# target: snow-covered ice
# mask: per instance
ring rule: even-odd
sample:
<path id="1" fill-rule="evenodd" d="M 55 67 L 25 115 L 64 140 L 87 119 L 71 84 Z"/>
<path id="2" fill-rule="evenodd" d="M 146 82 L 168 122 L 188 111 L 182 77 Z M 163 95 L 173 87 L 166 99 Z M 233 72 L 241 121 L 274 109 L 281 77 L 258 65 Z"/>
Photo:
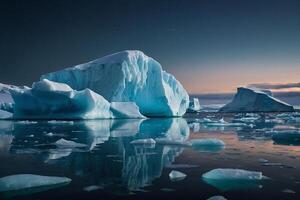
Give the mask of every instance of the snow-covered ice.
<path id="1" fill-rule="evenodd" d="M 161 66 L 157 61 L 152 58 L 147 56 L 141 51 L 122 51 L 87 63 L 78 65 L 74 67 L 64 69 L 60 71 L 50 73 L 42 76 L 41 80 L 46 79 L 67 84 L 74 89 L 81 90 L 88 88 L 101 95 L 110 102 L 135 102 L 139 108 L 141 113 L 146 116 L 182 116 L 188 107 L 189 103 L 189 97 L 186 91 L 180 83 L 174 76 L 162 70 Z"/>
<path id="2" fill-rule="evenodd" d="M 169 177 L 171 181 L 179 181 L 185 179 L 187 175 L 181 172 L 176 170 L 172 170 L 169 174 Z"/>
<path id="3" fill-rule="evenodd" d="M 237 93 L 232 101 L 221 108 L 220 108 L 219 112 L 273 112 L 290 111 L 294 111 L 294 107 L 277 99 L 271 96 L 266 93 L 261 91 L 248 88 L 239 87 L 237 90 Z"/>
<path id="4" fill-rule="evenodd" d="M 16 175 L 12 175 L 0 178 L 0 192 L 16 191 L 18 190 L 29 189 L 39 187 L 57 185 L 66 184 L 71 182 L 71 179 L 66 177 L 46 176 L 37 175 L 31 174 L 18 174 Z"/>

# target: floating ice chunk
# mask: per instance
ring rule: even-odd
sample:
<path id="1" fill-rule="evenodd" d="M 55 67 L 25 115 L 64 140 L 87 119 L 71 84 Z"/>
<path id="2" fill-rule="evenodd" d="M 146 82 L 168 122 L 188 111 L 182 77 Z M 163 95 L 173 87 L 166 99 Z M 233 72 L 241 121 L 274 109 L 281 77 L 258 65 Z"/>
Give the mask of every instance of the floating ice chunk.
<path id="1" fill-rule="evenodd" d="M 231 179 L 238 180 L 262 180 L 263 178 L 262 172 L 252 171 L 245 170 L 241 169 L 236 169 L 224 168 L 226 169 L 218 168 L 220 169 L 215 169 L 205 173 L 201 176 L 205 179 L 221 180 L 228 179 L 233 180 Z"/>
<path id="2" fill-rule="evenodd" d="M 84 186 L 83 190 L 89 192 L 101 189 L 103 189 L 103 187 L 96 185 L 93 185 L 85 187 Z"/>
<path id="3" fill-rule="evenodd" d="M 232 101 L 221 108 L 220 108 L 219 112 L 273 112 L 290 111 L 294 111 L 294 107 L 277 99 L 271 96 L 264 92 L 258 90 L 247 88 L 246 88 L 241 87 L 237 89 L 237 93 Z"/>
<path id="4" fill-rule="evenodd" d="M 290 189 L 286 189 L 282 190 L 283 193 L 296 194 L 296 192 Z"/>
<path id="5" fill-rule="evenodd" d="M 47 136 L 51 137 L 55 135 L 51 132 L 47 133 L 46 132 L 46 136 Z"/>
<path id="6" fill-rule="evenodd" d="M 134 140 L 129 143 L 134 144 L 144 144 L 155 145 L 156 143 L 156 141 L 154 139 L 150 138 L 146 139 L 140 139 Z"/>
<path id="7" fill-rule="evenodd" d="M 227 200 L 225 197 L 221 196 L 213 196 L 207 199 L 208 200 Z"/>
<path id="8" fill-rule="evenodd" d="M 62 138 L 55 142 L 55 146 L 56 145 L 61 148 L 77 148 L 86 147 L 87 145 L 85 144 L 77 143 L 73 141 L 66 140 Z"/>
<path id="9" fill-rule="evenodd" d="M 193 148 L 195 148 L 197 150 L 204 152 L 215 152 L 223 150 L 225 148 L 225 144 L 222 140 L 214 138 L 210 138 L 206 139 L 194 139 L 190 140 L 191 143 Z"/>
<path id="10" fill-rule="evenodd" d="M 267 159 L 261 158 L 257 160 L 261 163 L 268 163 L 269 161 Z"/>
<path id="11" fill-rule="evenodd" d="M 147 56 L 142 51 L 122 51 L 84 64 L 78 65 L 74 67 L 51 73 L 42 76 L 41 79 L 47 79 L 58 82 L 65 83 L 77 90 L 82 90 L 88 88 L 101 95 L 110 102 L 135 102 L 140 109 L 141 113 L 146 116 L 182 116 L 188 107 L 189 103 L 189 97 L 186 91 L 175 77 L 162 70 L 161 65 L 153 59 Z"/>
<path id="12" fill-rule="evenodd" d="M 67 120 L 69 121 L 61 120 L 51 120 L 47 121 L 48 124 L 59 125 L 73 125 L 74 123 L 74 121 Z"/>
<path id="13" fill-rule="evenodd" d="M 272 137 L 273 141 L 277 144 L 288 145 L 300 145 L 300 131 L 294 130 L 296 131 L 290 130 L 284 130 L 282 131 L 275 131 Z"/>
<path id="14" fill-rule="evenodd" d="M 186 178 L 186 174 L 183 173 L 179 171 L 173 170 L 169 173 L 169 177 L 171 181 L 178 181 L 182 180 Z"/>
<path id="15" fill-rule="evenodd" d="M 189 112 L 196 112 L 200 110 L 200 106 L 199 99 L 198 98 L 194 98 L 190 101 L 188 109 Z"/>
<path id="16" fill-rule="evenodd" d="M 31 174 L 16 174 L 18 175 L 13 175 L 0 178 L 0 192 L 16 192 L 17 190 L 21 190 L 37 188 L 51 186 L 59 186 L 70 183 L 71 179 L 66 177 L 46 176 L 37 175 Z"/>
<path id="17" fill-rule="evenodd" d="M 202 177 L 203 181 L 223 191 L 236 190 L 241 190 L 258 189 L 262 188 L 261 181 L 262 181 L 267 178 L 263 176 L 261 172 L 251 171 L 240 169 L 214 169 L 202 175 Z"/>

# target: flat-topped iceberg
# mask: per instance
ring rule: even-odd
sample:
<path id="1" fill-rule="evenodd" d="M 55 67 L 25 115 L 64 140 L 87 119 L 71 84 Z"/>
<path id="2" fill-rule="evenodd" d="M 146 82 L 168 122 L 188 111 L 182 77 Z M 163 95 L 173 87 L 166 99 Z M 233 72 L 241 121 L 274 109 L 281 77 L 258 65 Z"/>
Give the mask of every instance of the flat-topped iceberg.
<path id="1" fill-rule="evenodd" d="M 87 63 L 78 65 L 74 67 L 64 69 L 60 71 L 50 73 L 42 76 L 41 79 L 46 79 L 67 84 L 75 90 L 83 90 L 88 88 L 101 95 L 110 102 L 135 102 L 139 108 L 141 113 L 146 116 L 182 116 L 186 111 L 189 105 L 189 97 L 186 91 L 180 83 L 174 76 L 162 70 L 161 66 L 157 61 L 152 58 L 147 56 L 141 51 L 122 51 Z"/>
<path id="2" fill-rule="evenodd" d="M 285 112 L 285 111 L 289 112 L 294 111 L 294 107 L 277 99 L 273 97 L 267 92 L 257 90 L 253 89 L 241 87 L 237 89 L 237 93 L 232 101 L 224 106 L 218 111 L 223 112 Z"/>
<path id="3" fill-rule="evenodd" d="M 31 89 L 24 89 L 10 90 L 14 101 L 13 110 L 13 118 L 16 119 L 24 118 L 29 119 L 92 119 L 115 118 L 143 118 L 139 111 L 139 108 L 132 102 L 120 102 L 110 103 L 100 95 L 89 89 L 85 89 L 80 91 L 73 90 L 69 85 L 62 83 L 58 83 L 44 79 L 33 84 Z"/>

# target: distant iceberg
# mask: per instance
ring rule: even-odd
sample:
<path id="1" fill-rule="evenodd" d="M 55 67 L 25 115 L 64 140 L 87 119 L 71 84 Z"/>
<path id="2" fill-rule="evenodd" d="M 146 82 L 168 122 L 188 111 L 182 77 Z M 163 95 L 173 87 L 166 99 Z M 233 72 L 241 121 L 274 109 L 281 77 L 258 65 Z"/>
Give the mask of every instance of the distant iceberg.
<path id="1" fill-rule="evenodd" d="M 189 97 L 186 91 L 180 83 L 174 76 L 162 70 L 161 65 L 155 60 L 147 56 L 142 51 L 122 51 L 87 63 L 78 65 L 74 67 L 47 74 L 42 76 L 41 80 L 46 79 L 67 84 L 75 90 L 83 90 L 88 88 L 101 95 L 110 102 L 135 102 L 144 116 L 154 117 L 182 116 L 186 111 L 189 105 Z"/>
<path id="2" fill-rule="evenodd" d="M 110 103 L 100 95 L 89 89 L 85 89 L 80 91 L 73 90 L 69 85 L 62 83 L 58 83 L 44 79 L 33 84 L 31 89 L 23 89 L 11 90 L 11 94 L 14 101 L 13 112 L 13 119 L 20 119 L 22 118 L 27 119 L 93 119 L 116 118 L 144 118 L 144 116 L 140 114 L 139 109 L 133 102 L 122 102 Z"/>
<path id="3" fill-rule="evenodd" d="M 277 99 L 271 96 L 269 92 L 266 92 L 253 89 L 241 87 L 237 89 L 237 93 L 232 101 L 221 108 L 218 110 L 221 112 L 290 112 L 294 111 L 294 107 Z"/>
<path id="4" fill-rule="evenodd" d="M 200 106 L 199 99 L 198 98 L 194 98 L 190 101 L 188 109 L 189 112 L 195 112 L 200 111 Z"/>

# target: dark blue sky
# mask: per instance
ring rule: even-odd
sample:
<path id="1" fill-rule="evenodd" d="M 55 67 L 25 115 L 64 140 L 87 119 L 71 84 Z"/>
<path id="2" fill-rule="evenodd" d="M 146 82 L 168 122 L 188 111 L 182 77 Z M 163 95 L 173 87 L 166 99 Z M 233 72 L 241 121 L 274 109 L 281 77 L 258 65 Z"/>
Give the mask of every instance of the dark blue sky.
<path id="1" fill-rule="evenodd" d="M 31 85 L 32 81 L 37 80 L 41 74 L 88 61 L 118 51 L 128 49 L 139 49 L 158 60 L 163 66 L 165 70 L 175 75 L 191 93 L 210 92 L 222 92 L 233 91 L 236 86 L 258 83 L 288 83 L 299 82 L 300 66 L 300 1 L 292 0 L 240 0 L 236 1 L 228 0 L 118 0 L 97 1 L 63 0 L 57 1 L 35 0 L 1 1 L 0 8 L 0 21 L 1 25 L 0 40 L 0 82 Z"/>

